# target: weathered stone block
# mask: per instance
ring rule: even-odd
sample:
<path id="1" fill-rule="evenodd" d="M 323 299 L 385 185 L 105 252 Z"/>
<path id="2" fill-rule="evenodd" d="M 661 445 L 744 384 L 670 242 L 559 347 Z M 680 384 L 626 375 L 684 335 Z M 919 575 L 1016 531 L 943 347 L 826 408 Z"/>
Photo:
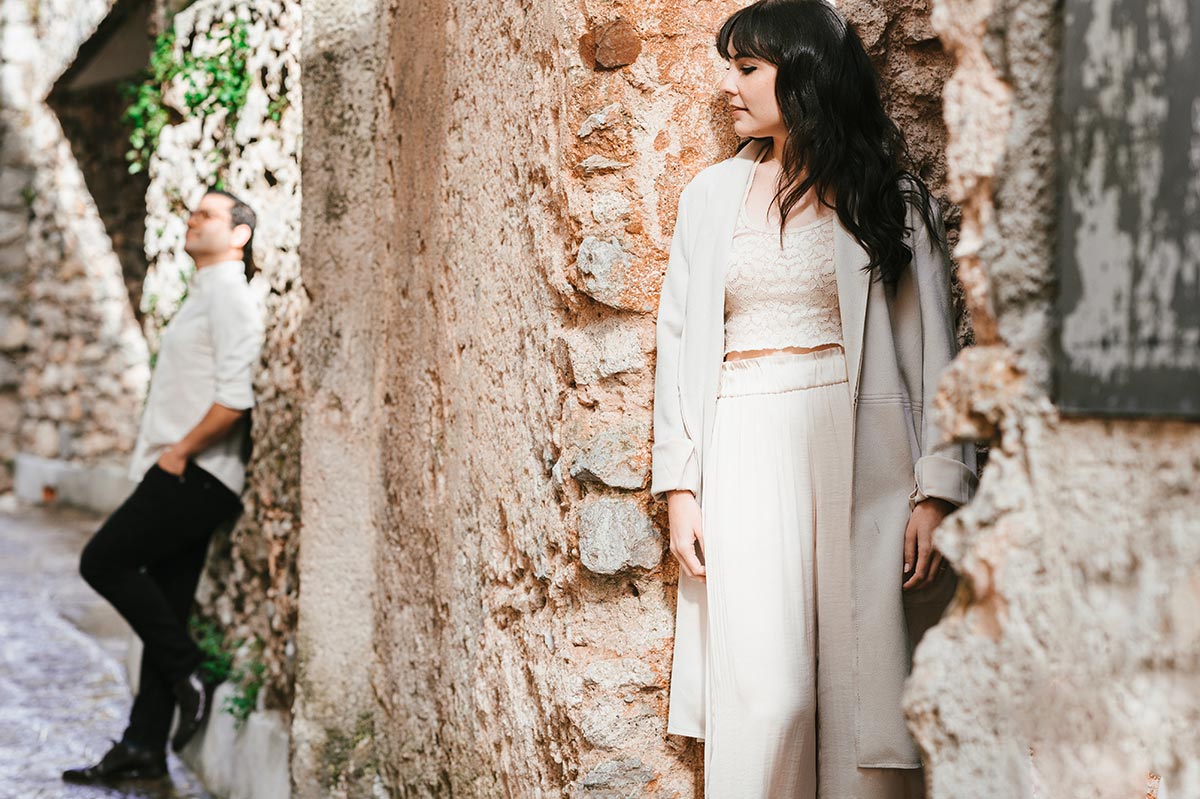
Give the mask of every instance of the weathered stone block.
<path id="1" fill-rule="evenodd" d="M 630 705 L 616 697 L 603 697 L 586 709 L 579 727 L 588 742 L 601 749 L 622 749 L 630 739 L 660 735 L 665 731 L 665 722 L 648 703 L 643 702 Z"/>
<path id="2" fill-rule="evenodd" d="M 606 224 L 614 222 L 629 214 L 631 208 L 630 201 L 621 193 L 614 191 L 603 191 L 596 193 L 593 197 L 593 202 L 591 211 L 593 219 L 600 224 Z"/>
<path id="3" fill-rule="evenodd" d="M 644 414 L 638 417 L 625 417 L 617 424 L 601 431 L 583 444 L 570 469 L 571 476 L 577 480 L 588 482 L 596 482 L 617 488 L 638 489 L 645 485 L 649 469 L 648 445 L 651 434 L 650 420 Z"/>
<path id="4" fill-rule="evenodd" d="M 0 431 L 14 431 L 18 428 L 22 415 L 21 404 L 17 398 L 10 394 L 0 395 Z"/>
<path id="5" fill-rule="evenodd" d="M 625 689 L 641 690 L 661 687 L 653 669 L 646 662 L 633 658 L 614 658 L 594 661 L 584 670 L 584 685 L 595 686 L 607 692 L 615 693 Z"/>
<path id="6" fill-rule="evenodd" d="M 10 359 L 6 357 L 0 357 L 0 391 L 12 390 L 18 387 L 20 383 L 20 372 L 14 362 Z"/>
<path id="7" fill-rule="evenodd" d="M 570 332 L 565 335 L 568 357 L 574 380 L 580 384 L 591 384 L 602 378 L 626 372 L 638 371 L 646 367 L 646 358 L 641 346 L 637 330 L 614 322 L 619 320 L 608 320 Z"/>
<path id="8" fill-rule="evenodd" d="M 57 426 L 51 422 L 43 420 L 37 423 L 30 432 L 28 443 L 31 453 L 40 457 L 53 458 L 60 456 L 60 438 Z"/>
<path id="9" fill-rule="evenodd" d="M 24 319 L 16 316 L 0 317 L 0 350 L 9 351 L 19 349 L 26 345 L 29 334 L 29 327 Z"/>
<path id="10" fill-rule="evenodd" d="M 606 241 L 590 236 L 581 243 L 576 262 L 582 280 L 584 292 L 598 301 L 615 308 L 634 311 L 647 311 L 652 309 L 645 296 L 628 291 L 627 281 L 632 260 L 617 239 Z"/>
<path id="11" fill-rule="evenodd" d="M 663 539 L 643 508 L 632 498 L 604 497 L 585 502 L 579 513 L 579 547 L 582 564 L 589 570 L 598 574 L 614 574 L 626 568 L 654 568 L 661 561 L 664 545 Z"/>
<path id="12" fill-rule="evenodd" d="M 6 168 L 0 172 L 0 208 L 16 211 L 21 211 L 25 209 L 26 203 L 25 195 L 30 186 L 32 173 L 27 169 Z"/>
<path id="13" fill-rule="evenodd" d="M 596 47 L 595 60 L 598 66 L 609 69 L 613 69 L 633 63 L 641 52 L 641 42 L 636 26 L 623 18 L 619 18 L 595 30 L 593 35 Z"/>
<path id="14" fill-rule="evenodd" d="M 26 215 L 21 211 L 0 210 L 0 245 L 5 245 L 19 240 L 26 234 L 27 226 Z"/>
<path id="15" fill-rule="evenodd" d="M 573 795 L 580 799 L 625 799 L 642 795 L 642 790 L 659 775 L 635 756 L 607 760 L 589 769 Z"/>

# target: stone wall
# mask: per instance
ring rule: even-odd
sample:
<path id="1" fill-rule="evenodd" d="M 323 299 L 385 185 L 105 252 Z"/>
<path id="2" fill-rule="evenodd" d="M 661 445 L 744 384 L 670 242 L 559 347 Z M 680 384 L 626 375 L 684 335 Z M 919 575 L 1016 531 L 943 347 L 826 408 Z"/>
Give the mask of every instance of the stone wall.
<path id="1" fill-rule="evenodd" d="M 1200 796 L 1196 736 L 1200 631 L 1195 622 L 1200 535 L 1195 516 L 1200 480 L 1200 427 L 1183 422 L 1063 417 L 1050 402 L 1057 174 L 1055 101 L 1061 69 L 1062 4 L 1043 0 L 1033 2 L 937 0 L 933 24 L 956 57 L 957 67 L 946 91 L 950 193 L 963 207 L 962 236 L 956 251 L 979 346 L 961 355 L 943 381 L 940 403 L 944 427 L 952 436 L 988 438 L 992 448 L 978 497 L 939 532 L 939 545 L 965 579 L 949 616 L 923 641 L 905 700 L 912 724 L 931 761 L 931 798 L 1028 796 L 1129 797 L 1148 795 L 1147 771 L 1157 771 L 1169 796 Z M 1097 3 L 1088 41 L 1111 65 L 1131 56 L 1131 21 L 1113 13 L 1113 3 Z"/>
<path id="2" fill-rule="evenodd" d="M 104 0 L 68 4 L 44 0 L 37 3 L 5 3 L 0 9 L 3 38 L 0 97 L 3 137 L 0 153 L 4 168 L 0 203 L 0 419 L 0 486 L 9 486 L 11 459 L 19 453 L 63 461 L 121 468 L 134 440 L 141 400 L 148 376 L 146 350 L 130 308 L 120 263 L 59 124 L 44 102 L 51 86 L 109 10 Z"/>
<path id="3" fill-rule="evenodd" d="M 388 425 L 409 423 L 389 415 L 396 396 L 384 393 L 378 378 L 390 361 L 392 307 L 404 299 L 393 288 L 398 270 L 396 193 L 409 188 L 404 171 L 390 171 L 386 155 L 404 145 L 382 122 L 394 102 L 399 63 L 389 62 L 388 45 L 395 24 L 386 2 L 357 3 L 316 0 L 304 6 L 303 62 L 305 105 L 301 267 L 310 301 L 300 333 L 302 371 L 301 494 L 304 516 L 299 549 L 300 592 L 297 637 L 298 662 L 292 734 L 292 786 L 297 799 L 371 795 L 380 779 L 374 736 L 377 699 L 370 680 L 374 663 L 376 565 L 384 502 L 403 487 L 384 485 L 380 446 Z M 438 42 L 432 36 L 407 54 L 418 63 L 433 57 Z M 436 107 L 414 104 L 403 108 L 436 117 Z M 391 598 L 391 614 L 408 613 L 397 597 Z M 413 368 L 424 370 L 430 362 L 424 355 Z M 393 689 L 381 685 L 380 696 L 389 697 Z"/>
<path id="4" fill-rule="evenodd" d="M 264 706 L 287 710 L 291 706 L 294 677 L 297 578 L 295 562 L 299 522 L 299 365 L 295 339 L 306 301 L 299 271 L 301 96 L 299 80 L 300 3 L 282 0 L 248 5 L 233 0 L 199 0 L 171 17 L 178 54 L 187 45 L 195 55 L 219 54 L 227 45 L 222 34 L 234 17 L 245 21 L 248 38 L 246 71 L 251 80 L 246 102 L 232 126 L 224 108 L 208 113 L 190 113 L 181 98 L 188 78 L 181 75 L 163 95 L 181 119 L 163 130 L 149 165 L 146 251 L 149 261 L 142 303 L 150 343 L 184 298 L 192 267 L 183 249 L 187 212 L 210 186 L 220 185 L 245 200 L 258 214 L 253 246 L 257 274 L 252 284 L 265 301 L 267 333 L 262 359 L 255 376 L 256 405 L 252 413 L 254 448 L 242 515 L 231 533 L 215 538 L 200 595 L 201 615 L 218 620 L 230 645 L 240 641 L 235 667 L 249 669 L 256 662 L 265 665 Z"/>
<path id="5" fill-rule="evenodd" d="M 302 580 L 294 784 L 300 796 L 357 796 L 381 784 L 410 796 L 687 796 L 699 793 L 700 748 L 664 734 L 676 571 L 665 551 L 665 511 L 647 496 L 654 314 L 680 189 L 701 168 L 733 152 L 734 143 L 716 86 L 724 68 L 711 39 L 733 4 L 671 3 L 496 7 L 488 15 L 448 0 L 357 9 L 333 1 L 306 5 L 306 133 L 305 278 L 313 298 L 302 335 L 305 356 Z M 939 79 L 949 67 L 918 6 L 848 5 L 881 63 L 897 118 L 912 121 L 914 151 L 936 188 L 940 178 Z"/>
<path id="6" fill-rule="evenodd" d="M 129 147 L 129 128 L 121 119 L 129 101 L 123 96 L 118 83 L 107 83 L 78 90 L 56 91 L 50 100 L 50 106 L 71 146 L 71 152 L 83 175 L 88 192 L 95 204 L 114 252 L 121 266 L 128 302 L 140 323 L 142 287 L 148 269 L 144 246 L 146 209 L 145 200 L 149 181 L 144 172 L 130 174 L 125 154 Z"/>

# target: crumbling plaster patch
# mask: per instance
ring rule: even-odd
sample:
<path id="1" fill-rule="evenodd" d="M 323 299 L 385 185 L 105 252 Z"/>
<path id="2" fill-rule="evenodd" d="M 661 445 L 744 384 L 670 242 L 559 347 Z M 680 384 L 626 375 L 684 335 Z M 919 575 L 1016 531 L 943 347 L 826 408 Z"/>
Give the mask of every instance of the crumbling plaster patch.
<path id="1" fill-rule="evenodd" d="M 956 601 L 941 624 L 924 637 L 905 699 L 911 724 L 928 758 L 931 798 L 1032 796 L 1111 797 L 1145 795 L 1148 771 L 1157 770 L 1171 796 L 1200 796 L 1195 745 L 1197 667 L 1200 633 L 1193 620 L 1200 553 L 1194 512 L 1200 475 L 1200 431 L 1185 422 L 1061 418 L 1049 401 L 1049 380 L 1056 183 L 1054 105 L 1059 72 L 1060 6 L 1053 2 L 978 2 L 938 0 L 933 21 L 959 61 L 946 95 L 951 196 L 964 205 L 963 236 L 958 249 L 973 321 L 983 346 L 962 353 L 943 380 L 939 408 L 943 426 L 953 437 L 986 439 L 993 444 L 977 498 L 939 530 L 939 546 L 964 577 Z"/>

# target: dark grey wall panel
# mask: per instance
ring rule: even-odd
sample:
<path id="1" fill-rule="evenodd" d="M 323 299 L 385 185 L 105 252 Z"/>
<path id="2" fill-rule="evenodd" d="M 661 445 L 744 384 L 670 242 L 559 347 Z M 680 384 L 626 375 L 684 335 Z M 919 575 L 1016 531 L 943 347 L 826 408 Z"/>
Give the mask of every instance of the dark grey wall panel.
<path id="1" fill-rule="evenodd" d="M 1060 146 L 1062 161 L 1058 252 L 1060 345 L 1056 364 L 1057 402 L 1064 411 L 1098 414 L 1125 414 L 1200 417 L 1200 0 L 1065 0 L 1064 69 Z"/>

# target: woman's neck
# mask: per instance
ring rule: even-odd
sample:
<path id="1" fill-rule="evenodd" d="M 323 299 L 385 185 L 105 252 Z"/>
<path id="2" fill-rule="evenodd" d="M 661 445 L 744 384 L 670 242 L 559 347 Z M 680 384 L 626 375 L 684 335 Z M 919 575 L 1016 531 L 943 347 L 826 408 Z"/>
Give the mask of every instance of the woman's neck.
<path id="1" fill-rule="evenodd" d="M 762 160 L 780 166 L 788 135 L 784 134 L 774 135 L 767 139 L 767 151 Z"/>

